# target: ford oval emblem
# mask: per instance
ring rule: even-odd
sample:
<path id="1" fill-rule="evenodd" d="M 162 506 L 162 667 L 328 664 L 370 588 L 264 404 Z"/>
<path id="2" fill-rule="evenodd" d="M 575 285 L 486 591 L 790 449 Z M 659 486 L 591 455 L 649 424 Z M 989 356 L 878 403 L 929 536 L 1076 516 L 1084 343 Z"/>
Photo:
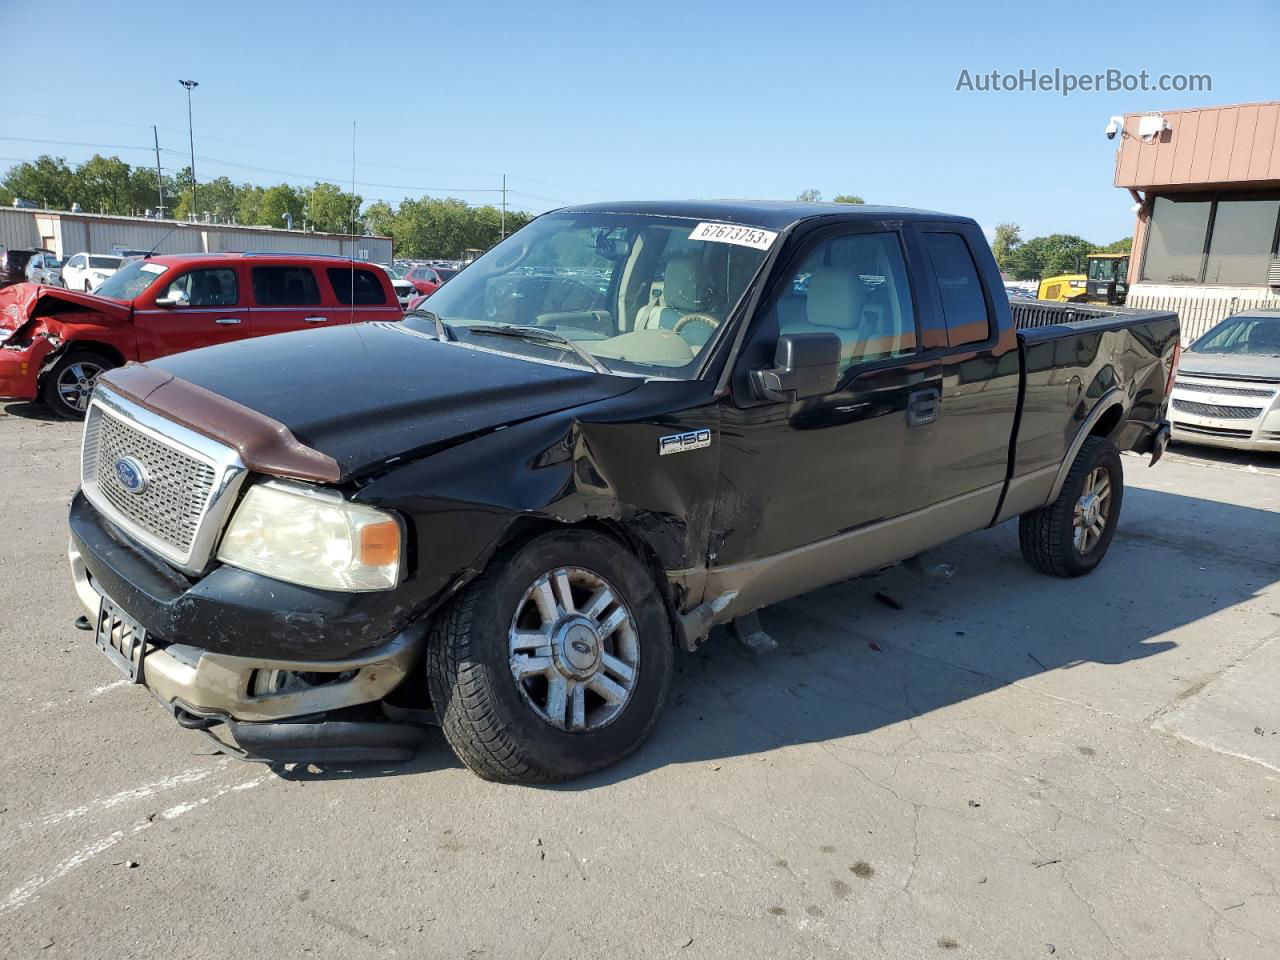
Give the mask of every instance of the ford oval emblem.
<path id="1" fill-rule="evenodd" d="M 149 487 L 149 477 L 145 468 L 139 461 L 132 457 L 124 456 L 115 461 L 114 468 L 116 475 L 124 489 L 131 494 L 141 494 Z"/>

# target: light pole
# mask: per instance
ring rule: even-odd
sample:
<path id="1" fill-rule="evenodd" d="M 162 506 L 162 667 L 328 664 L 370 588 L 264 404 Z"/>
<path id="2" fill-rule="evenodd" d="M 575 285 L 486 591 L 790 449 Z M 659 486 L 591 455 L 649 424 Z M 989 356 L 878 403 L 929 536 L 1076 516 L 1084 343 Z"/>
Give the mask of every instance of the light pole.
<path id="1" fill-rule="evenodd" d="M 186 88 L 188 100 L 189 138 L 191 157 L 191 211 L 194 216 L 197 207 L 196 200 L 196 182 L 192 115 L 191 92 L 199 83 L 193 80 L 179 80 L 180 85 Z"/>

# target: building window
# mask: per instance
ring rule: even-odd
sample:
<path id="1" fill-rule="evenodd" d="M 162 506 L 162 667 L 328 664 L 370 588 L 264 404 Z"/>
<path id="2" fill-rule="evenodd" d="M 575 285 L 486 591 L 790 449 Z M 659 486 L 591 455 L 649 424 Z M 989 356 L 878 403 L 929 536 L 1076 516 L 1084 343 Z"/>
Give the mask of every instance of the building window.
<path id="1" fill-rule="evenodd" d="M 1212 201 L 1179 201 L 1164 197 L 1157 197 L 1154 202 L 1149 228 L 1143 274 L 1143 280 L 1174 282 L 1199 282 L 1205 246 L 1205 242 L 1212 205 Z"/>
<path id="2" fill-rule="evenodd" d="M 1275 256 L 1280 200 L 1272 198 L 1218 198 L 1201 196 L 1184 198 L 1157 196 L 1153 204 L 1141 274 L 1143 281 L 1186 283 L 1256 285 L 1265 284 L 1270 260 Z"/>
<path id="3" fill-rule="evenodd" d="M 1218 201 L 1214 219 L 1205 278 L 1205 283 L 1228 284 L 1255 284 L 1265 282 L 1280 209 L 1280 200 L 1262 200 L 1230 201 Z"/>

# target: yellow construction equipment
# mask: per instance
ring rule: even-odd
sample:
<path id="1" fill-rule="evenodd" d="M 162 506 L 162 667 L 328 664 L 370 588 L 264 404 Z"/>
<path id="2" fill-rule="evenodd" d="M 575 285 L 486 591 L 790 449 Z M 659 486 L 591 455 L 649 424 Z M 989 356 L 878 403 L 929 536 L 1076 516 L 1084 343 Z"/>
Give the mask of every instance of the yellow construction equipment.
<path id="1" fill-rule="evenodd" d="M 1085 274 L 1063 274 L 1042 279 L 1037 294 L 1037 299 L 1061 302 L 1083 302 L 1119 305 L 1124 303 L 1127 293 L 1128 253 L 1112 253 L 1097 252 L 1088 254 Z"/>

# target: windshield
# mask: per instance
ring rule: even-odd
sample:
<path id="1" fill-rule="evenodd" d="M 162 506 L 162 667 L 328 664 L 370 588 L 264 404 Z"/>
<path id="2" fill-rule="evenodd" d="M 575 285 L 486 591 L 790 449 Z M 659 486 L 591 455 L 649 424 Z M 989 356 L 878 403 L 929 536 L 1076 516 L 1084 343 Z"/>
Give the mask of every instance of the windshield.
<path id="1" fill-rule="evenodd" d="M 404 279 L 404 271 L 393 265 L 383 265 L 383 269 L 390 275 L 392 279 Z"/>
<path id="2" fill-rule="evenodd" d="M 90 256 L 88 266 L 92 269 L 115 269 L 120 267 L 123 258 L 108 256 Z"/>
<path id="3" fill-rule="evenodd" d="M 540 217 L 481 257 L 427 299 L 422 307 L 438 315 L 463 341 L 534 358 L 558 353 L 565 363 L 582 363 L 572 351 L 547 339 L 528 341 L 484 335 L 477 327 L 537 327 L 571 340 L 614 372 L 686 378 L 694 376 L 702 353 L 758 271 L 776 234 L 763 229 L 724 224 L 707 224 L 683 218 L 570 211 Z M 435 329 L 430 318 L 410 316 L 403 322 L 428 334 Z"/>
<path id="4" fill-rule="evenodd" d="M 1127 258 L 1101 258 L 1088 261 L 1088 279 L 1095 281 L 1109 281 L 1121 279 L 1127 274 Z"/>
<path id="5" fill-rule="evenodd" d="M 457 270 L 449 268 L 438 268 L 437 272 L 442 282 L 448 281 L 458 273 Z"/>
<path id="6" fill-rule="evenodd" d="M 144 291 L 159 277 L 167 271 L 168 267 L 149 261 L 139 260 L 130 262 L 113 274 L 93 291 L 95 295 L 120 300 L 132 300 Z"/>
<path id="7" fill-rule="evenodd" d="M 1280 356 L 1280 316 L 1237 316 L 1224 321 L 1192 344 L 1190 350 L 1204 354 L 1260 355 Z"/>

